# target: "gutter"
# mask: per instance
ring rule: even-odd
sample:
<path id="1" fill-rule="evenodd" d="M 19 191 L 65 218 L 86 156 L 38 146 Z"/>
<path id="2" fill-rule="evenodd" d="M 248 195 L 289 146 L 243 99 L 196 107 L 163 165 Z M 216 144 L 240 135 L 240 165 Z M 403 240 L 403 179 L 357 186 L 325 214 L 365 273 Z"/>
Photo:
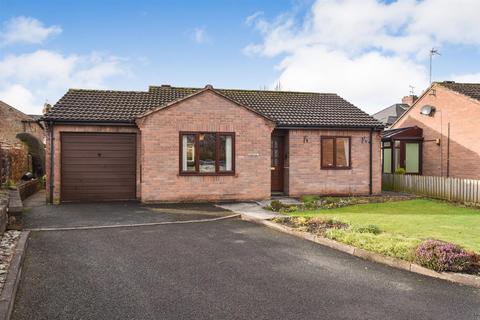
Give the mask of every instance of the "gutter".
<path id="1" fill-rule="evenodd" d="M 373 127 L 370 131 L 369 136 L 369 195 L 372 195 L 373 191 L 373 147 Z"/>
<path id="2" fill-rule="evenodd" d="M 310 126 L 276 126 L 275 129 L 290 130 L 342 130 L 361 131 L 365 131 L 370 130 L 375 131 L 379 131 L 379 132 L 383 130 L 383 127 L 332 127 Z"/>
<path id="3" fill-rule="evenodd" d="M 49 199 L 51 204 L 53 204 L 53 200 L 54 182 L 54 138 L 53 121 L 49 121 L 50 141 L 50 180 L 49 178 L 50 186 L 50 194 Z"/>
<path id="4" fill-rule="evenodd" d="M 57 121 L 49 119 L 49 123 L 54 123 L 60 125 L 66 125 L 70 124 L 81 125 L 99 125 L 120 126 L 136 126 L 136 124 L 131 122 L 114 121 L 108 122 L 110 121 L 99 121 L 91 120 L 87 121 L 83 120 L 59 120 Z"/>

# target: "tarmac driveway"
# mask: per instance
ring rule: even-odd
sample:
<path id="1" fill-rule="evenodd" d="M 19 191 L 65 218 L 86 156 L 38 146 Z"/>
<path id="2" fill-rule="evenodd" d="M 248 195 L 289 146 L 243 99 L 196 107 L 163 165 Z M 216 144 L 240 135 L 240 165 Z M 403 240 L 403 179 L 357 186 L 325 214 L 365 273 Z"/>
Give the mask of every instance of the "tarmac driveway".
<path id="1" fill-rule="evenodd" d="M 210 222 L 142 227 L 65 231 L 31 232 L 22 279 L 17 296 L 13 319 L 437 319 L 480 319 L 480 291 L 373 263 L 238 219 Z"/>
<path id="2" fill-rule="evenodd" d="M 60 205 L 45 205 L 44 194 L 38 193 L 31 198 L 27 199 L 26 204 L 27 209 L 24 216 L 24 220 L 25 228 L 29 229 L 38 228 L 54 228 L 77 227 L 121 225 L 152 223 L 174 221 L 179 221 L 203 219 L 216 218 L 233 214 L 232 212 L 207 203 L 187 204 L 170 204 L 148 205 L 137 202 L 109 202 L 87 203 L 67 203 Z"/>

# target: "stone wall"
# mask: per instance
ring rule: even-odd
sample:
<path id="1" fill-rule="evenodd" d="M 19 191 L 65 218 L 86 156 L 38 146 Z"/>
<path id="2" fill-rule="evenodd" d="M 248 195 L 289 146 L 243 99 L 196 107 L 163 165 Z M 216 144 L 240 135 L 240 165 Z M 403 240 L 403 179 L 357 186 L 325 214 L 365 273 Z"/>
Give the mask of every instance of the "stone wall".
<path id="1" fill-rule="evenodd" d="M 40 188 L 40 184 L 38 179 L 31 179 L 33 180 L 26 181 L 22 181 L 16 185 L 19 192 L 21 200 L 23 200 L 36 193 Z"/>
<path id="2" fill-rule="evenodd" d="M 7 205 L 5 204 L 0 204 L 0 235 L 4 235 L 3 234 L 5 231 L 6 230 L 8 217 L 7 212 Z"/>

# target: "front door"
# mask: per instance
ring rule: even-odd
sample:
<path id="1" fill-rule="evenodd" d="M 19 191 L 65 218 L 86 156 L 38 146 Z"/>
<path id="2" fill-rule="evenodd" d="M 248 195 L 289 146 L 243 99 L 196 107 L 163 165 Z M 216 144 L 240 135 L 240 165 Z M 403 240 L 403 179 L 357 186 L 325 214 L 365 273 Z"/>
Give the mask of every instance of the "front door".
<path id="1" fill-rule="evenodd" d="M 271 159 L 271 190 L 274 192 L 283 192 L 284 186 L 284 136 L 277 136 L 272 136 Z"/>

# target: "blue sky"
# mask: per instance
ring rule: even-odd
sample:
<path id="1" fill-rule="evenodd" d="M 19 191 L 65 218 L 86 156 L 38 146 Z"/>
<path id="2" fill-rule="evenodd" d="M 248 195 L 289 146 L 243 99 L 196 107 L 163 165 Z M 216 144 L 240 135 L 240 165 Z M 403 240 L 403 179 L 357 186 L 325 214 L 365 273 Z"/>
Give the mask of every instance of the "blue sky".
<path id="1" fill-rule="evenodd" d="M 435 58 L 434 80 L 451 79 L 480 82 L 480 40 L 478 19 L 467 12 L 477 11 L 479 1 L 460 0 L 454 8 L 446 0 L 427 0 L 420 2 L 409 0 L 383 2 L 372 0 L 286 0 L 266 1 L 234 0 L 214 1 L 61 1 L 0 0 L 0 99 L 28 113 L 39 113 L 44 100 L 54 103 L 70 87 L 81 87 L 132 90 L 146 90 L 150 84 L 169 84 L 181 86 L 203 86 L 209 82 L 216 87 L 258 89 L 263 87 L 272 88 L 280 81 L 281 89 L 336 92 L 367 111 L 372 112 L 396 102 L 408 93 L 411 84 L 419 94 L 428 84 L 428 48 L 436 46 L 443 55 Z M 453 32 L 437 31 L 445 28 Z"/>

